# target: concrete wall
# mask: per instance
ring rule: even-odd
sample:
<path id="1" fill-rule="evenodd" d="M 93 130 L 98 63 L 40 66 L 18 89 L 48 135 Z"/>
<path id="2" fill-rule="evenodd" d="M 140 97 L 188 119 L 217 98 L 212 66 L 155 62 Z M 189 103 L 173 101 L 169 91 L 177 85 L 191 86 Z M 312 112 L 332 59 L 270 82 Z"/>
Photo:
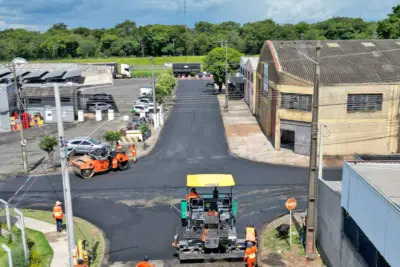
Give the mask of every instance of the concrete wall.
<path id="1" fill-rule="evenodd" d="M 317 189 L 318 198 L 317 207 L 317 243 L 320 251 L 329 266 L 336 267 L 366 267 L 366 266 L 360 255 L 356 253 L 353 247 L 342 233 L 342 223 L 341 196 L 340 192 L 323 180 L 318 180 Z"/>

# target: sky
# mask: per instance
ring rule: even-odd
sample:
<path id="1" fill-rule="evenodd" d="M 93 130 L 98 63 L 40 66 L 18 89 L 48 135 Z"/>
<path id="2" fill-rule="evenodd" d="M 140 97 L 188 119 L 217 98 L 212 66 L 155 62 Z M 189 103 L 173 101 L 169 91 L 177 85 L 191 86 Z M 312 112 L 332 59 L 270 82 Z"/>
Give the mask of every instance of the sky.
<path id="1" fill-rule="evenodd" d="M 31 30 L 44 31 L 55 23 L 64 22 L 71 28 L 79 27 L 98 28 L 109 28 L 127 19 L 134 21 L 139 25 L 154 24 L 185 24 L 184 7 L 184 0 L 42 0 L 0 0 L 0 30 L 8 28 L 25 28 Z M 392 7 L 400 3 L 397 0 L 265 0 L 186 0 L 187 11 L 186 22 L 190 28 L 196 21 L 207 21 L 215 23 L 226 21 L 235 21 L 241 24 L 270 18 L 279 23 L 296 23 L 300 21 L 315 22 L 338 16 L 353 17 L 360 17 L 367 21 L 373 21 L 385 19 L 388 13 L 392 13 Z"/>

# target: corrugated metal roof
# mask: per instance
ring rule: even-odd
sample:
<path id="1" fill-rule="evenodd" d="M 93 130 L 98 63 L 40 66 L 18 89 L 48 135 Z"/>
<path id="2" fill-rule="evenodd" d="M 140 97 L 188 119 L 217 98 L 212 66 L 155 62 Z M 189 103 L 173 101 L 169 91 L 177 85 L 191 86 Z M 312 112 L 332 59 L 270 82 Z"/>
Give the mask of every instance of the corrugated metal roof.
<path id="1" fill-rule="evenodd" d="M 65 79 L 73 77 L 81 77 L 81 74 L 86 70 L 82 69 L 74 69 L 76 70 L 71 70 L 67 71 L 67 72 L 63 77 L 63 79 Z"/>
<path id="2" fill-rule="evenodd" d="M 49 71 L 44 70 L 43 71 L 39 71 L 33 72 L 25 76 L 24 79 L 38 78 L 39 77 L 48 72 Z"/>
<path id="3" fill-rule="evenodd" d="M 13 73 L 11 73 L 5 76 L 1 77 L 1 79 L 13 79 L 14 76 Z M 28 72 L 29 71 L 25 71 L 23 70 L 21 71 L 16 71 L 16 77 L 18 77 Z"/>
<path id="4" fill-rule="evenodd" d="M 42 76 L 42 80 L 45 80 L 51 78 L 60 78 L 67 72 L 64 70 L 59 70 L 51 72 L 50 72 L 43 77 Z"/>
<path id="5" fill-rule="evenodd" d="M 8 69 L 0 69 L 0 76 L 7 74 L 7 73 L 11 73 L 12 72 Z"/>
<path id="6" fill-rule="evenodd" d="M 321 84 L 329 85 L 334 84 L 378 83 L 391 82 L 400 82 L 400 48 L 395 40 L 324 40 L 322 42 L 320 66 L 321 70 Z M 306 58 L 302 53 L 315 60 L 316 56 L 316 45 L 317 41 L 271 41 L 278 55 L 280 65 L 283 72 L 307 81 L 312 83 L 314 79 L 315 65 L 311 60 Z M 372 47 L 369 43 L 373 43 Z"/>

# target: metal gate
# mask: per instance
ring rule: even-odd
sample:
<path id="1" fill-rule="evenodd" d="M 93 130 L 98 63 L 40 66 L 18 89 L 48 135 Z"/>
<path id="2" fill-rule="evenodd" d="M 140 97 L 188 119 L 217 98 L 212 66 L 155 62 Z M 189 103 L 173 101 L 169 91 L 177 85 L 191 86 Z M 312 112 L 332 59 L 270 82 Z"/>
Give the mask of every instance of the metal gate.
<path id="1" fill-rule="evenodd" d="M 310 153 L 311 130 L 311 123 L 309 123 L 297 121 L 281 120 L 280 123 L 280 129 L 282 130 L 286 130 L 293 131 L 295 134 L 295 138 L 294 151 L 296 154 L 309 155 Z"/>

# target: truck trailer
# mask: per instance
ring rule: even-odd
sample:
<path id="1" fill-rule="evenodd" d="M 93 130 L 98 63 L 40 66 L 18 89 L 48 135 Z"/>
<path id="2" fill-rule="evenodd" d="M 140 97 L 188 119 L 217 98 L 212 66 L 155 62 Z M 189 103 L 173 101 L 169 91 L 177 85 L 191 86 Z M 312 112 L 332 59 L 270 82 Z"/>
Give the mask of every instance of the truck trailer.
<path id="1" fill-rule="evenodd" d="M 173 63 L 172 66 L 173 73 L 175 77 L 179 77 L 186 76 L 192 74 L 198 74 L 201 70 L 201 64 L 199 63 Z"/>

